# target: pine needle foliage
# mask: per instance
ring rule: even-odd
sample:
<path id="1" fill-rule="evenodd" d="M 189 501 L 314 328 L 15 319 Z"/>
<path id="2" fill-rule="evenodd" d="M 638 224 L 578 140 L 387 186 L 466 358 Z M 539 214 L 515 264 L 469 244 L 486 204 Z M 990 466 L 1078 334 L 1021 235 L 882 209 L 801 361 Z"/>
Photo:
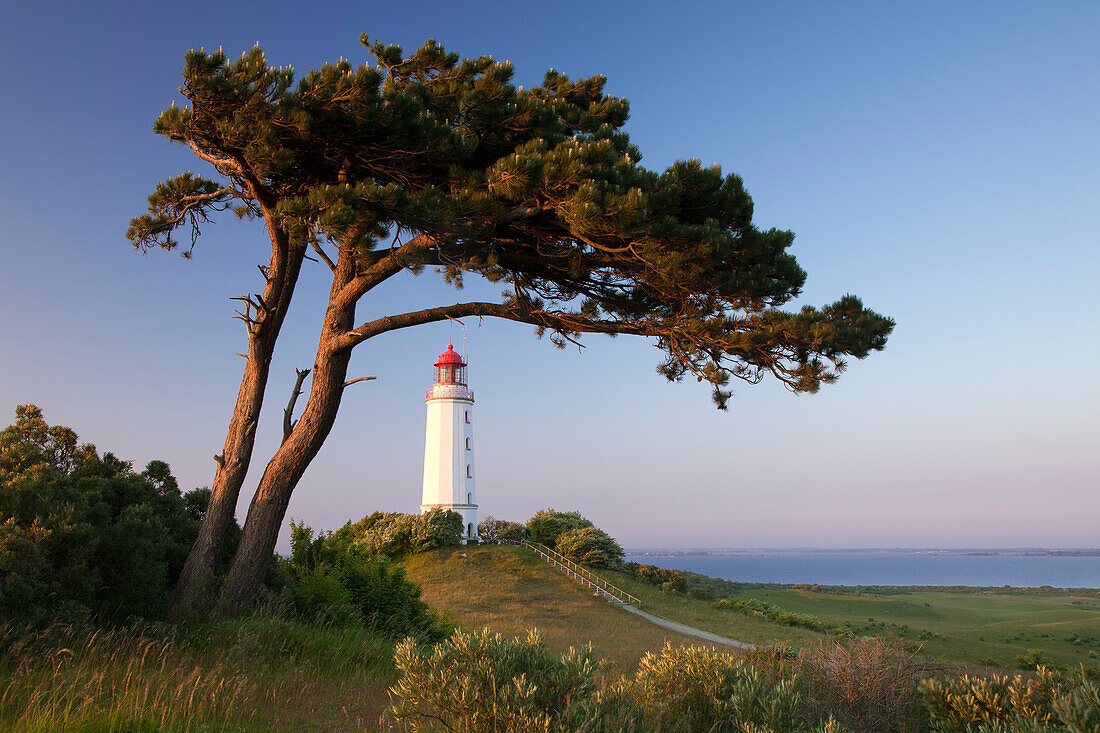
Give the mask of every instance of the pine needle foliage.
<path id="1" fill-rule="evenodd" d="M 630 111 L 626 100 L 606 94 L 602 75 L 574 80 L 552 69 L 535 88 L 516 87 L 512 65 L 484 56 L 463 58 L 431 39 L 411 54 L 363 35 L 361 39 L 375 61 L 355 66 L 343 59 L 306 72 L 296 83 L 291 69 L 271 67 L 258 45 L 232 62 L 223 51 L 192 50 L 186 54 L 181 90 L 189 106 L 172 106 L 157 119 L 153 131 L 190 148 L 218 173 L 213 180 L 187 172 L 161 183 L 149 198 L 149 213 L 134 219 L 127 235 L 137 247 L 177 248 L 177 230 L 190 232 L 189 256 L 202 225 L 228 208 L 283 231 L 291 248 L 335 246 L 340 256 L 353 256 L 361 273 L 384 262 L 395 272 L 435 267 L 457 287 L 471 273 L 505 285 L 501 301 L 458 308 L 447 315 L 490 315 L 533 324 L 560 346 L 587 332 L 651 336 L 665 355 L 658 370 L 672 381 L 689 374 L 712 385 L 715 402 L 725 407 L 730 377 L 756 383 L 769 373 L 796 392 L 813 392 L 838 378 L 848 356 L 860 358 L 884 347 L 894 322 L 867 309 L 851 294 L 824 308 L 778 309 L 800 294 L 807 275 L 789 252 L 791 232 L 753 226 L 753 203 L 739 176 L 681 159 L 661 173 L 641 166 L 642 154 L 623 130 Z M 374 333 L 368 329 L 348 335 L 348 349 Z"/>

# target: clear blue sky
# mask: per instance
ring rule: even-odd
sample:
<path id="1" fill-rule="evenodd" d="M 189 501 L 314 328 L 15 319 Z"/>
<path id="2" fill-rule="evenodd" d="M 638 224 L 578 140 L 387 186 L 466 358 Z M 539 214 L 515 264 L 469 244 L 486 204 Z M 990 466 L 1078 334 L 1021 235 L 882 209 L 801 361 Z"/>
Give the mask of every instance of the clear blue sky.
<path id="1" fill-rule="evenodd" d="M 48 419 L 141 466 L 153 457 L 167 460 L 185 488 L 209 484 L 237 389 L 244 337 L 227 298 L 258 287 L 265 240 L 255 225 L 227 221 L 206 227 L 192 262 L 168 253 L 136 254 L 122 235 L 158 180 L 204 164 L 150 132 L 154 117 L 176 99 L 183 53 L 191 47 L 224 48 L 233 57 L 259 41 L 271 63 L 301 70 L 340 57 L 364 61 L 360 32 L 413 48 L 431 36 L 464 55 L 488 54 L 514 62 L 518 84 L 535 85 L 549 66 L 575 76 L 606 74 L 609 92 L 631 100 L 629 132 L 654 169 L 691 156 L 741 174 L 754 197 L 757 223 L 796 231 L 794 252 L 809 274 L 804 301 L 821 305 L 851 291 L 899 323 L 886 351 L 854 364 L 839 383 L 814 396 L 795 396 L 772 384 L 738 387 L 728 413 L 717 413 L 699 384 L 668 385 L 654 371 L 660 354 L 644 340 L 590 338 L 584 352 L 556 350 L 518 325 L 470 322 L 470 380 L 477 393 L 476 466 L 482 513 L 522 520 L 540 508 L 578 509 L 631 547 L 1100 546 L 1100 347 L 1097 234 L 1100 229 L 1100 5 L 1084 2 L 865 3 L 435 2 L 294 4 L 284 3 L 70 3 L 16 1 L 0 13 L 0 425 L 11 421 L 17 403 L 38 403 Z M 414 511 L 419 502 L 424 420 L 423 392 L 453 327 L 441 325 L 387 335 L 359 347 L 352 373 L 379 378 L 350 388 L 333 434 L 295 493 L 289 515 L 330 529 L 375 509 Z M 274 448 L 295 368 L 312 364 L 328 271 L 307 270 L 276 354 L 248 495 Z M 390 285 L 360 308 L 364 316 L 456 301 L 457 295 L 429 274 Z"/>

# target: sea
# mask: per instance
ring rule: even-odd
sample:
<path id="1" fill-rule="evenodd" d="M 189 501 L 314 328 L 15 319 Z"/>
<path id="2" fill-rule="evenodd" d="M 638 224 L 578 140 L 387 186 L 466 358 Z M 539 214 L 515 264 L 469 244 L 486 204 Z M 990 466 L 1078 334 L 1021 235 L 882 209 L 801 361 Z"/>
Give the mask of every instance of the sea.
<path id="1" fill-rule="evenodd" d="M 1052 550 L 1028 549 L 869 549 L 847 550 L 797 549 L 779 550 L 627 550 L 625 560 L 705 575 L 737 582 L 858 586 L 934 586 L 1100 588 L 1100 550 Z"/>

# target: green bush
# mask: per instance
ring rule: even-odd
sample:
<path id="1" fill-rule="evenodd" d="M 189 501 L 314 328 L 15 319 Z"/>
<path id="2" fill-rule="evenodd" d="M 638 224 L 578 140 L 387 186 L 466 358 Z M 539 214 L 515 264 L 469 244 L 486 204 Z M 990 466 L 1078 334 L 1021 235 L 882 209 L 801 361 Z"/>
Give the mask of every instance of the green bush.
<path id="1" fill-rule="evenodd" d="M 297 612 L 306 619 L 338 627 L 367 627 L 396 638 L 410 634 L 437 639 L 440 632 L 438 619 L 430 607 L 421 599 L 421 587 L 408 581 L 403 570 L 384 557 L 375 555 L 335 534 L 321 534 L 315 537 L 311 528 L 291 521 L 291 556 L 281 562 Z"/>
<path id="2" fill-rule="evenodd" d="M 714 601 L 716 596 L 714 589 L 708 585 L 701 585 L 690 588 L 689 595 L 694 599 L 704 601 Z"/>
<path id="3" fill-rule="evenodd" d="M 634 677 L 625 683 L 626 694 L 634 703 L 636 720 L 635 729 L 650 730 L 720 731 L 804 731 L 810 728 L 800 711 L 800 696 L 791 677 L 786 675 L 768 675 L 734 655 L 695 647 L 675 649 L 668 644 L 660 654 L 645 654 Z"/>
<path id="4" fill-rule="evenodd" d="M 488 544 L 495 544 L 503 542 L 521 542 L 524 538 L 524 525 L 510 521 L 497 519 L 488 515 L 478 526 L 478 535 L 481 542 Z"/>
<path id="5" fill-rule="evenodd" d="M 555 548 L 559 536 L 565 531 L 584 528 L 593 526 L 592 522 L 586 519 L 578 512 L 560 512 L 550 508 L 538 511 L 527 523 L 528 537 L 530 541 L 543 544 L 551 548 Z"/>
<path id="6" fill-rule="evenodd" d="M 614 539 L 600 529 L 593 527 L 586 527 L 578 529 L 566 530 L 559 535 L 556 543 L 558 552 L 580 564 L 611 569 L 619 569 L 622 565 L 623 549 Z"/>
<path id="7" fill-rule="evenodd" d="M 1015 661 L 1018 668 L 1026 670 L 1034 670 L 1040 667 L 1050 665 L 1050 661 L 1040 649 L 1029 649 L 1026 653 L 1015 657 Z"/>
<path id="8" fill-rule="evenodd" d="M 543 731 L 576 730 L 572 723 L 579 705 L 594 693 L 599 665 L 592 655 L 590 646 L 580 650 L 571 649 L 561 656 L 550 653 L 540 642 L 537 632 L 532 631 L 525 640 L 507 640 L 497 634 L 485 630 L 476 632 L 455 631 L 446 641 L 428 648 L 408 638 L 396 648 L 395 663 L 401 677 L 390 691 L 395 701 L 389 714 L 413 731 L 434 730 L 436 721 L 449 729 L 474 733 L 504 731 Z"/>
<path id="9" fill-rule="evenodd" d="M 639 580 L 658 586 L 663 590 L 683 593 L 687 592 L 687 579 L 681 572 L 656 566 L 631 562 L 626 564 L 625 568 L 628 573 Z"/>
<path id="10" fill-rule="evenodd" d="M 206 497 L 198 490 L 183 497 L 166 463 L 152 460 L 141 474 L 109 452 L 100 457 L 93 445 L 80 443 L 72 429 L 47 425 L 39 408 L 25 404 L 16 409 L 16 422 L 0 432 L 0 618 L 36 623 L 52 619 L 92 613 L 120 620 L 132 615 L 155 618 L 163 612 L 171 586 L 196 536 Z"/>
<path id="11" fill-rule="evenodd" d="M 357 545 L 370 553 L 394 558 L 442 547 L 460 545 L 463 534 L 463 523 L 461 515 L 450 510 L 432 509 L 425 513 L 414 515 L 395 512 L 375 512 L 354 524 L 349 523 L 332 534 L 334 542 Z"/>
<path id="12" fill-rule="evenodd" d="M 526 640 L 507 640 L 492 632 L 459 632 L 432 648 L 407 640 L 398 646 L 395 661 L 402 678 L 391 690 L 394 700 L 389 716 L 410 731 L 449 729 L 479 733 L 502 731 L 618 733 L 624 731 L 806 732 L 841 733 L 844 729 L 832 720 L 820 721 L 808 716 L 794 677 L 779 671 L 756 668 L 737 656 L 699 648 L 674 649 L 669 645 L 661 654 L 646 654 L 634 676 L 601 685 L 601 664 L 593 659 L 589 648 L 556 656 L 547 651 L 533 631 Z"/>
<path id="13" fill-rule="evenodd" d="M 816 631 L 827 632 L 838 632 L 839 628 L 813 615 L 786 611 L 758 599 L 745 598 L 743 599 L 722 599 L 711 604 L 715 609 L 731 610 L 747 615 L 759 616 L 777 624 L 804 628 Z"/>
<path id="14" fill-rule="evenodd" d="M 1005 731 L 1009 733 L 1049 730 L 1082 733 L 1100 731 L 1100 689 L 1080 674 L 1065 676 L 1056 673 L 1045 667 L 1039 667 L 1035 676 L 1017 676 L 1011 680 L 1002 676 L 983 678 L 964 677 L 941 680 L 929 679 L 923 683 L 924 700 L 932 720 L 932 730 L 942 733 L 966 733 L 970 731 Z"/>

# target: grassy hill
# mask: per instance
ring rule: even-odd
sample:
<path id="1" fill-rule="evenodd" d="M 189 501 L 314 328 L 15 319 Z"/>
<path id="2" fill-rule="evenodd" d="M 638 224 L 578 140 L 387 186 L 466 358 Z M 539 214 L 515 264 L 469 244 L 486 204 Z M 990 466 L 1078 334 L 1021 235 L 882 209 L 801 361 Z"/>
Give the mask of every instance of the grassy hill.
<path id="1" fill-rule="evenodd" d="M 632 671 L 646 651 L 659 651 L 666 644 L 712 646 L 697 639 L 660 628 L 593 595 L 584 588 L 553 569 L 528 550 L 507 546 L 474 546 L 469 548 L 443 549 L 414 555 L 403 562 L 409 579 L 423 586 L 423 598 L 437 608 L 449 614 L 455 623 L 469 629 L 487 628 L 507 636 L 525 636 L 528 629 L 537 628 L 548 648 L 561 651 L 591 642 L 597 655 L 615 663 L 620 672 Z"/>
<path id="2" fill-rule="evenodd" d="M 1047 591 L 882 589 L 856 595 L 856 589 L 813 590 L 793 586 L 717 583 L 718 597 L 755 598 L 787 611 L 812 615 L 831 626 L 845 626 L 860 636 L 894 635 L 944 661 L 976 668 L 988 666 L 1014 668 L 1018 657 L 1036 648 L 1054 665 L 1100 667 L 1100 595 L 1094 592 Z M 410 579 L 424 585 L 424 599 L 452 615 L 455 622 L 466 628 L 486 627 L 506 635 L 523 635 L 528 628 L 539 628 L 547 645 L 558 650 L 592 641 L 597 653 L 616 662 L 623 671 L 631 669 L 645 651 L 660 649 L 667 640 L 676 645 L 703 642 L 656 627 L 590 595 L 585 589 L 546 565 L 529 551 L 513 547 L 483 546 L 419 554 L 404 563 Z M 796 647 L 822 640 L 825 635 L 808 629 L 777 624 L 760 617 L 713 607 L 713 603 L 674 593 L 665 593 L 624 573 L 600 571 L 601 576 L 643 600 L 643 609 L 697 628 L 761 646 L 787 642 Z"/>

